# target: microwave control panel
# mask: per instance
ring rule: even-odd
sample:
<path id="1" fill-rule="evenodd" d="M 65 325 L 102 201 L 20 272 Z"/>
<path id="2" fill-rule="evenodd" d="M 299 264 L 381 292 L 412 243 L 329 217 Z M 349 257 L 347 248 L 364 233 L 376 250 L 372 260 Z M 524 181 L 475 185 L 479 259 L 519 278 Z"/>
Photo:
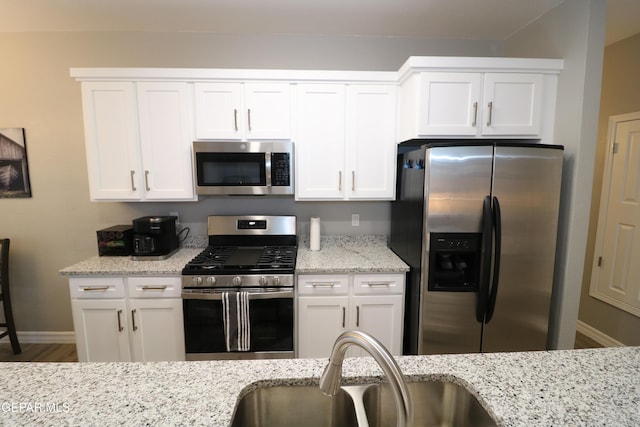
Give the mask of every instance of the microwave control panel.
<path id="1" fill-rule="evenodd" d="M 290 153 L 272 153 L 271 158 L 271 178 L 272 186 L 291 186 Z"/>

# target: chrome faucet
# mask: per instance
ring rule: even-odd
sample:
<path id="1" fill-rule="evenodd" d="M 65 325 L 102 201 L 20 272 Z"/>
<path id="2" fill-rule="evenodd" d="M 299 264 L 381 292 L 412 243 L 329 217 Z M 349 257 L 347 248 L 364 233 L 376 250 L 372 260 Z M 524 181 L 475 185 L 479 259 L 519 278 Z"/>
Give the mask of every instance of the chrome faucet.
<path id="1" fill-rule="evenodd" d="M 335 395 L 341 387 L 342 373 L 342 365 L 346 351 L 352 345 L 356 345 L 369 353 L 382 369 L 388 380 L 392 389 L 397 410 L 397 427 L 412 427 L 414 415 L 413 406 L 405 379 L 392 355 L 377 339 L 366 333 L 359 331 L 348 331 L 341 334 L 334 344 L 329 361 L 321 377 L 319 385 L 322 392 L 327 395 Z"/>

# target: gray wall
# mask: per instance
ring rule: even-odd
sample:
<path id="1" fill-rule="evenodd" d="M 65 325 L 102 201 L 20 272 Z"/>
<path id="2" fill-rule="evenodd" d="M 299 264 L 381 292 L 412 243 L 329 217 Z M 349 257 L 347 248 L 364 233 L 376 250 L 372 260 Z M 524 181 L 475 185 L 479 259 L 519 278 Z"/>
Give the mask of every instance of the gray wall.
<path id="1" fill-rule="evenodd" d="M 385 37 L 292 36 L 218 35 L 198 33 L 0 33 L 2 64 L 0 68 L 0 127 L 25 127 L 33 197 L 28 199 L 0 199 L 0 235 L 12 238 L 11 268 L 14 308 L 18 331 L 73 331 L 66 277 L 58 276 L 58 270 L 97 254 L 95 231 L 108 225 L 127 223 L 139 216 L 179 211 L 183 222 L 203 231 L 207 214 L 226 213 L 285 213 L 298 215 L 302 222 L 301 233 L 308 233 L 308 216 L 315 215 L 322 217 L 323 233 L 388 233 L 389 203 L 295 203 L 291 200 L 205 198 L 197 203 L 93 203 L 89 200 L 79 83 L 69 77 L 70 67 L 173 67 L 327 69 L 350 70 L 397 70 L 410 55 L 496 56 L 502 53 L 502 43 L 447 40 L 427 40 Z M 361 226 L 355 229 L 350 226 L 351 213 L 361 213 Z"/>
<path id="2" fill-rule="evenodd" d="M 555 333 L 552 340 L 556 348 L 573 348 L 588 231 L 595 152 L 606 15 L 606 2 L 602 0 L 568 0 L 506 41 L 505 56 L 562 57 L 565 61 L 565 67 L 559 78 L 555 136 L 555 143 L 565 145 L 559 238 L 556 263 L 555 292 L 551 318 Z"/>

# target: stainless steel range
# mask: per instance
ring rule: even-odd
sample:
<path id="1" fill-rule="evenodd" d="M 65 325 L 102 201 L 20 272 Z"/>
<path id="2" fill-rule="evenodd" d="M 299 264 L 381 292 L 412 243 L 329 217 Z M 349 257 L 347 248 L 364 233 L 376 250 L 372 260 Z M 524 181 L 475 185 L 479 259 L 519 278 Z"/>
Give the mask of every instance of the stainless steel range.
<path id="1" fill-rule="evenodd" d="M 297 249 L 296 216 L 208 216 L 209 246 L 187 264 L 182 271 L 182 289 L 187 360 L 229 359 L 283 358 L 294 356 L 294 273 Z"/>

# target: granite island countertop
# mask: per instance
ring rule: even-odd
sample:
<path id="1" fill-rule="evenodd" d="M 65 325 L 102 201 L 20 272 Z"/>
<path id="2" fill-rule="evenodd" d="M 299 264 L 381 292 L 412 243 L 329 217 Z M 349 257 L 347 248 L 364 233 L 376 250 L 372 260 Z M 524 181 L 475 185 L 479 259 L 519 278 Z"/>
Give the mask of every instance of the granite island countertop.
<path id="1" fill-rule="evenodd" d="M 0 425 L 178 425 L 229 426 L 238 397 L 259 386 L 316 384 L 327 360 L 315 359 L 290 359 L 282 360 L 175 362 L 67 363 L 1 363 L 0 371 Z M 439 379 L 452 380 L 470 389 L 501 426 L 640 426 L 640 347 L 540 352 L 418 356 L 397 357 L 400 368 L 410 381 Z M 375 380 L 382 375 L 372 358 L 351 358 L 344 362 L 344 384 Z"/>

